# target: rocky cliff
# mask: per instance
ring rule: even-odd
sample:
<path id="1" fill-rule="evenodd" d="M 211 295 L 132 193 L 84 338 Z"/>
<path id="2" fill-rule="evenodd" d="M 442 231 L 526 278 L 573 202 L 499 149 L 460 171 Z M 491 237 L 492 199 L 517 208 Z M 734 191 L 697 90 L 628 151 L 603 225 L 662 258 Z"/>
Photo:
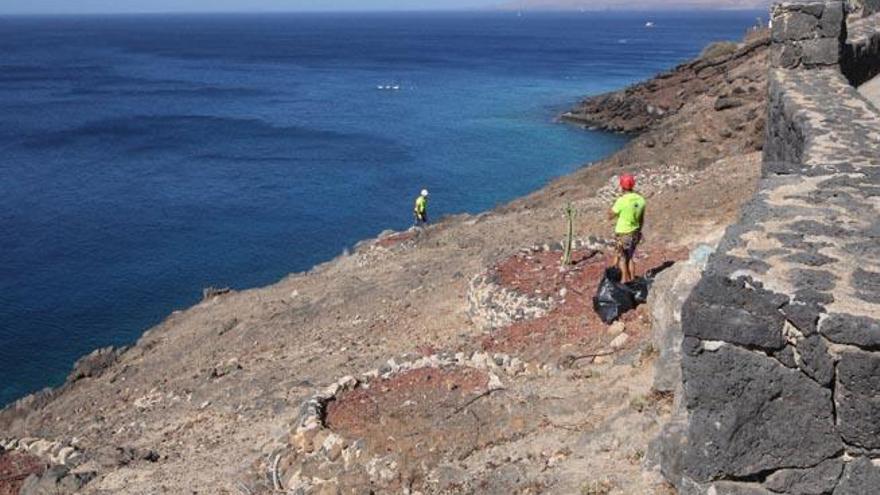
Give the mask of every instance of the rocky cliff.
<path id="1" fill-rule="evenodd" d="M 725 49 L 718 51 L 707 50 L 705 56 L 681 65 L 659 75 L 652 79 L 621 90 L 592 97 L 584 101 L 576 108 L 562 115 L 563 120 L 593 128 L 615 132 L 640 133 L 682 109 L 688 101 L 704 97 L 712 99 L 717 110 L 747 107 L 764 100 L 763 90 L 766 83 L 765 73 L 754 68 L 763 65 L 763 57 L 770 42 L 769 33 L 765 30 L 757 30 L 749 34 L 742 43 L 729 43 Z"/>

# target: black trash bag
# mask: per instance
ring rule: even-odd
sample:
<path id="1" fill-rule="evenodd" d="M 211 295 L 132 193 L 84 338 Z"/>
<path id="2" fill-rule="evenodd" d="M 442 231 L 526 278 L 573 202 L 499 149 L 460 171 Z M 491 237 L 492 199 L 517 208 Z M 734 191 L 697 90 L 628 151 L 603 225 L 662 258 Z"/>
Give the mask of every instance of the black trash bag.
<path id="1" fill-rule="evenodd" d="M 633 298 L 636 304 L 643 304 L 647 302 L 649 291 L 654 279 L 646 276 L 637 279 L 625 285 L 628 290 L 632 292 Z"/>
<path id="2" fill-rule="evenodd" d="M 637 304 L 632 290 L 628 287 L 620 282 L 621 278 L 621 273 L 619 269 L 615 267 L 611 267 L 606 270 L 602 281 L 599 286 L 596 294 L 593 299 L 593 307 L 596 312 L 604 323 L 611 324 L 627 312 L 635 308 Z"/>
<path id="3" fill-rule="evenodd" d="M 652 283 L 656 276 L 667 269 L 675 265 L 675 262 L 671 261 L 666 261 L 661 265 L 646 272 L 643 278 L 648 279 Z"/>
<path id="4" fill-rule="evenodd" d="M 604 323 L 611 324 L 627 312 L 633 310 L 639 305 L 647 302 L 651 286 L 659 273 L 672 266 L 674 262 L 667 262 L 662 265 L 647 272 L 644 276 L 626 284 L 621 283 L 622 275 L 618 267 L 610 267 L 606 269 L 604 277 L 593 300 L 593 307 Z"/>
<path id="5" fill-rule="evenodd" d="M 643 304 L 647 302 L 650 289 L 656 277 L 663 271 L 674 265 L 674 262 L 668 261 L 658 267 L 648 271 L 643 277 L 638 278 L 626 285 L 633 292 L 633 296 L 637 304 Z"/>

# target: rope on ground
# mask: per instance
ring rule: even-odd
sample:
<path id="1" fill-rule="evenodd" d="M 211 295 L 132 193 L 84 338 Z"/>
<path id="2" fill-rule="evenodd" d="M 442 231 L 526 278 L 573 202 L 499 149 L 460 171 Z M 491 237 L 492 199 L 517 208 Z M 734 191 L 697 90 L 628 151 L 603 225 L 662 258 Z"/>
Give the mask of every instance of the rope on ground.
<path id="1" fill-rule="evenodd" d="M 559 367 L 565 369 L 571 369 L 577 362 L 585 359 L 589 359 L 593 360 L 599 357 L 602 357 L 614 355 L 618 351 L 605 351 L 597 353 L 581 355 L 567 355 L 562 357 L 559 361 Z"/>
<path id="2" fill-rule="evenodd" d="M 493 389 L 489 389 L 482 393 L 474 397 L 461 406 L 457 407 L 454 411 L 445 418 L 445 420 L 449 420 L 449 419 L 465 410 L 473 404 L 479 400 L 489 396 L 495 392 L 506 390 L 502 388 L 495 388 Z"/>

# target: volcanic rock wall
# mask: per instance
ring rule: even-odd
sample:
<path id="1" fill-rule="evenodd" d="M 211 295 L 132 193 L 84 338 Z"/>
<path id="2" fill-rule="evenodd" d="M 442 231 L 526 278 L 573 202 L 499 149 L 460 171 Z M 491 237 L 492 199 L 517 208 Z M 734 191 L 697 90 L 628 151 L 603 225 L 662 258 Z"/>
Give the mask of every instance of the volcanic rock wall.
<path id="1" fill-rule="evenodd" d="M 770 79 L 770 102 L 764 174 L 757 196 L 747 206 L 739 223 L 729 229 L 682 311 L 682 365 L 685 423 L 680 436 L 665 440 L 663 471 L 683 494 L 880 494 L 880 114 L 848 81 L 865 78 L 847 71 L 874 63 L 872 49 L 855 49 L 848 42 L 843 2 L 800 2 L 775 6 Z M 859 46 L 876 46 L 878 19 L 874 16 L 860 25 Z"/>

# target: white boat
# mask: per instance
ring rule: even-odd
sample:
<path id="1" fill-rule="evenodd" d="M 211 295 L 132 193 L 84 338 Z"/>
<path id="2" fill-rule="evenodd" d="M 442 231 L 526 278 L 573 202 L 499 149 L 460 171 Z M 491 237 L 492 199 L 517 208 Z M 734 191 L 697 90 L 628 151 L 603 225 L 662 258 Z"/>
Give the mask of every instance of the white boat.
<path id="1" fill-rule="evenodd" d="M 648 28 L 653 28 L 655 26 L 654 22 L 649 21 L 645 23 L 645 27 Z"/>

